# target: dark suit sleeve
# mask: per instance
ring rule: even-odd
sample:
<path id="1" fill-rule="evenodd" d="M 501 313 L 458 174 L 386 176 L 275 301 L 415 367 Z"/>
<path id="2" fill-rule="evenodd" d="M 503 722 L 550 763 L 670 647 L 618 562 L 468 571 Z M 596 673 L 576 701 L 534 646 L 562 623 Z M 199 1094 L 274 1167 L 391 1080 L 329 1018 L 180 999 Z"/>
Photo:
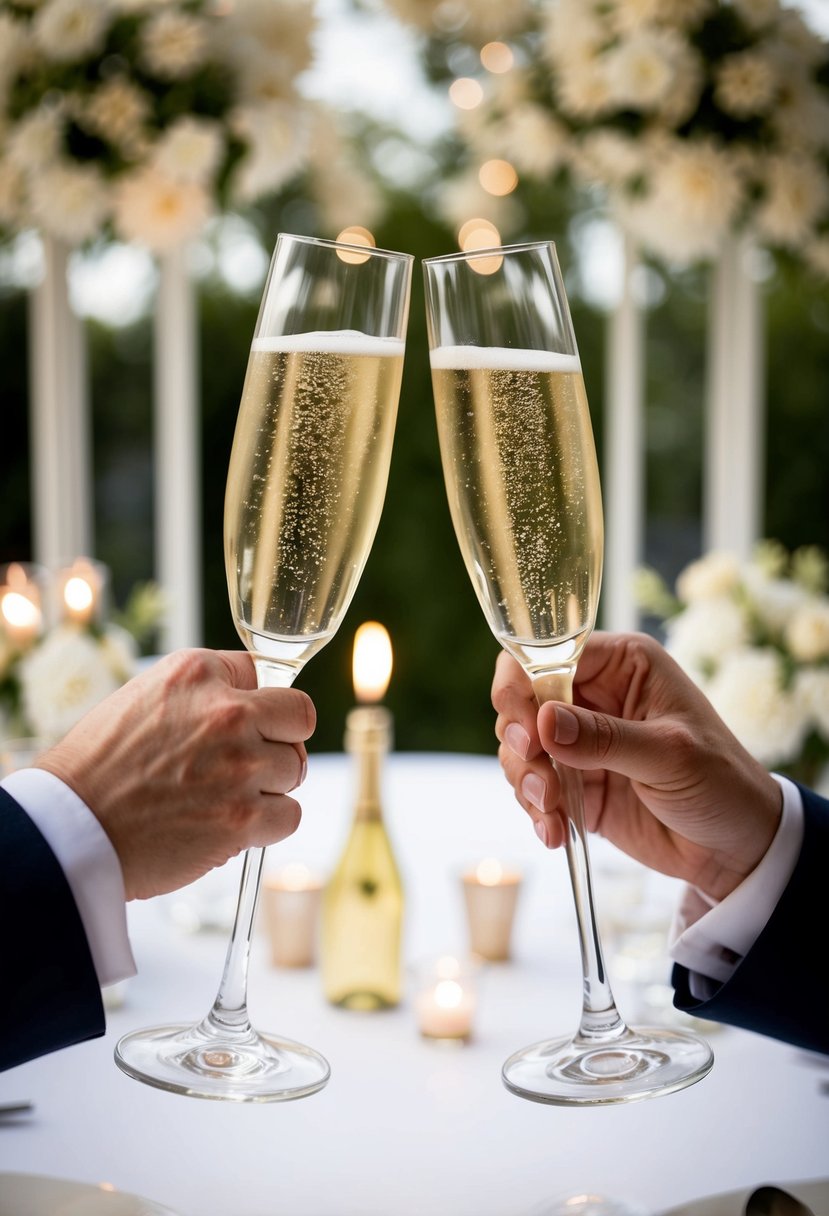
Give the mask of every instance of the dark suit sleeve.
<path id="1" fill-rule="evenodd" d="M 829 952 L 826 945 L 826 886 L 829 873 L 829 802 L 801 787 L 804 811 L 804 838 L 795 870 L 773 913 L 755 943 L 731 976 L 709 1000 L 698 1001 L 690 994 L 688 970 L 678 965 L 673 969 L 674 1005 L 691 1014 L 755 1031 L 807 1049 L 829 1053 Z"/>
<path id="2" fill-rule="evenodd" d="M 60 865 L 35 824 L 12 797 L 0 787 L 0 960 L 4 987 L 0 1001 L 0 1069 L 6 1069 L 30 1059 L 104 1033 L 105 1021 L 101 993 L 83 925 L 69 886 Z"/>

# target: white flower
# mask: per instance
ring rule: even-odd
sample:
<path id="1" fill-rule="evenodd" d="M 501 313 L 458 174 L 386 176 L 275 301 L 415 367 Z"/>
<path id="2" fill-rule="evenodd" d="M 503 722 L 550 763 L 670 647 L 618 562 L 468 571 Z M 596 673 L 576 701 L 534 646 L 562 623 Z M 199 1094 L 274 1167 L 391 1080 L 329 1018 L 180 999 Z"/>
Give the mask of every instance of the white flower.
<path id="1" fill-rule="evenodd" d="M 742 19 L 753 29 L 761 29 L 778 20 L 780 16 L 780 5 L 779 0 L 731 0 L 733 6 Z"/>
<path id="2" fill-rule="evenodd" d="M 249 147 L 236 168 L 233 181 L 233 195 L 241 202 L 250 201 L 280 188 L 303 168 L 308 154 L 308 125 L 296 107 L 283 102 L 273 101 L 265 105 L 238 108 L 232 115 L 232 129 Z"/>
<path id="3" fill-rule="evenodd" d="M 43 642 L 21 661 L 20 672 L 24 712 L 34 734 L 52 740 L 60 739 L 90 710 L 124 682 L 122 677 L 113 670 L 105 649 L 90 636 L 71 626 L 61 626 L 49 633 Z"/>
<path id="4" fill-rule="evenodd" d="M 7 12 L 1 12 L 0 17 L 0 83 L 4 84 L 17 70 L 24 58 L 27 50 L 29 39 L 28 29 L 25 23 L 17 20 Z"/>
<path id="5" fill-rule="evenodd" d="M 816 222 L 829 205 L 829 182 L 825 173 L 813 159 L 804 157 L 776 155 L 768 157 L 765 170 L 766 197 L 757 211 L 756 220 L 758 229 L 764 238 L 780 245 L 796 247 L 810 237 Z"/>
<path id="6" fill-rule="evenodd" d="M 781 11 L 774 30 L 775 38 L 802 64 L 812 67 L 816 67 L 825 61 L 826 55 L 826 43 L 807 23 L 800 12 L 791 6 Z"/>
<path id="7" fill-rule="evenodd" d="M 676 57 L 676 40 L 670 31 L 643 28 L 623 40 L 604 57 L 604 64 L 611 101 L 621 109 L 654 109 L 658 106 L 672 86 L 674 61 Z"/>
<path id="8" fill-rule="evenodd" d="M 729 553 L 713 551 L 688 565 L 679 576 L 676 583 L 677 596 L 685 603 L 727 596 L 737 589 L 740 581 L 740 567 L 736 558 Z"/>
<path id="9" fill-rule="evenodd" d="M 706 690 L 712 705 L 738 739 L 757 760 L 769 767 L 788 763 L 798 758 L 808 729 L 808 718 L 800 699 L 793 691 L 784 689 L 782 661 L 776 652 L 764 649 L 735 651 L 726 654 Z"/>
<path id="10" fill-rule="evenodd" d="M 129 155 L 136 156 L 142 151 L 144 140 L 143 130 L 150 112 L 150 99 L 145 92 L 123 76 L 117 76 L 103 82 L 85 101 L 79 119 L 86 127 Z"/>
<path id="11" fill-rule="evenodd" d="M 792 581 L 784 578 L 769 577 L 753 564 L 743 569 L 743 581 L 750 594 L 754 610 L 765 627 L 773 632 L 782 632 L 790 618 L 809 598 L 805 589 Z"/>
<path id="12" fill-rule="evenodd" d="M 578 65 L 595 59 L 607 37 L 607 33 L 596 14 L 594 5 L 584 0 L 558 0 L 558 3 L 542 6 L 542 31 L 544 39 L 544 50 L 554 66 L 558 67 L 563 64 Z"/>
<path id="13" fill-rule="evenodd" d="M 224 149 L 222 134 L 216 122 L 184 116 L 172 123 L 158 141 L 153 154 L 153 163 L 158 172 L 172 181 L 207 184 L 218 169 Z"/>
<path id="14" fill-rule="evenodd" d="M 561 108 L 574 119 L 585 120 L 593 119 L 612 108 L 613 100 L 606 64 L 598 57 L 560 66 L 554 82 L 556 95 Z"/>
<path id="15" fill-rule="evenodd" d="M 494 157 L 501 157 L 510 161 L 519 173 L 542 179 L 547 178 L 565 160 L 570 142 L 569 134 L 564 127 L 541 106 L 532 102 L 520 102 L 505 109 L 503 116 L 493 122 L 481 124 L 478 110 L 460 112 L 459 118 L 471 147 L 475 149 L 481 161 Z"/>
<path id="16" fill-rule="evenodd" d="M 54 163 L 57 159 L 62 138 L 63 118 L 60 106 L 42 104 L 23 116 L 9 132 L 7 138 L 7 154 L 12 164 L 26 172 L 40 172 Z"/>
<path id="17" fill-rule="evenodd" d="M 216 37 L 223 42 L 229 39 L 226 51 L 231 62 L 235 63 L 240 74 L 240 81 L 246 97 L 283 97 L 292 95 L 294 77 L 311 64 L 313 51 L 311 40 L 317 21 L 313 4 L 306 0 L 283 0 L 277 5 L 271 0 L 238 0 L 230 29 L 226 31 L 220 22 Z"/>
<path id="18" fill-rule="evenodd" d="M 619 32 L 628 32 L 643 25 L 660 24 L 684 28 L 690 28 L 700 23 L 712 7 L 713 0 L 615 0 L 610 16 L 614 26 Z"/>
<path id="19" fill-rule="evenodd" d="M 735 217 L 743 198 L 743 183 L 735 165 L 726 153 L 710 142 L 686 140 L 667 144 L 652 164 L 648 193 L 644 199 L 628 201 L 621 208 L 623 220 L 645 246 L 670 259 L 682 262 L 716 255 L 723 239 Z"/>
<path id="20" fill-rule="evenodd" d="M 109 21 L 109 8 L 102 0 L 49 0 L 38 11 L 33 21 L 32 30 L 34 40 L 47 57 L 57 62 L 69 62 L 78 60 L 99 50 L 103 44 Z"/>
<path id="21" fill-rule="evenodd" d="M 186 76 L 203 64 L 209 45 L 209 32 L 207 24 L 197 17 L 184 12 L 166 10 L 153 17 L 141 31 L 142 58 L 149 71 L 163 79 L 176 79 Z"/>
<path id="22" fill-rule="evenodd" d="M 639 174 L 645 162 L 645 153 L 641 142 L 612 129 L 600 128 L 589 133 L 583 138 L 574 159 L 579 172 L 588 180 L 597 180 L 612 185 L 622 184 Z"/>
<path id="23" fill-rule="evenodd" d="M 210 215 L 210 199 L 203 187 L 195 183 L 185 183 L 172 181 L 151 167 L 144 167 L 120 179 L 115 187 L 114 221 L 117 232 L 123 240 L 138 242 L 159 253 L 168 251 L 197 234 Z"/>
<path id="24" fill-rule="evenodd" d="M 666 623 L 666 649 L 686 671 L 700 671 L 721 661 L 728 654 L 748 643 L 748 624 L 740 607 L 733 599 L 722 597 L 696 601 Z"/>
<path id="25" fill-rule="evenodd" d="M 829 600 L 808 599 L 797 608 L 786 624 L 784 631 L 784 640 L 792 656 L 798 661 L 811 662 L 829 657 Z"/>
<path id="26" fill-rule="evenodd" d="M 778 79 L 774 64 L 766 57 L 750 50 L 726 56 L 722 61 L 715 78 L 715 98 L 719 106 L 728 114 L 738 118 L 746 118 L 766 113 L 775 97 Z"/>
<path id="27" fill-rule="evenodd" d="M 30 181 L 30 192 L 33 217 L 36 223 L 53 236 L 70 244 L 79 244 L 95 235 L 106 218 L 110 208 L 110 199 L 103 176 L 97 168 L 91 165 L 75 165 L 65 162 L 35 174 Z"/>
<path id="28" fill-rule="evenodd" d="M 795 694 L 799 699 L 804 711 L 810 717 L 813 726 L 829 741 L 829 667 L 810 667 L 801 670 L 796 674 L 794 687 Z"/>
<path id="29" fill-rule="evenodd" d="M 791 151 L 809 151 L 829 148 L 829 101 L 824 93 L 810 82 L 803 80 L 793 66 L 784 61 L 781 65 L 781 84 L 770 119 L 782 145 Z"/>
<path id="30" fill-rule="evenodd" d="M 672 65 L 673 77 L 671 86 L 664 97 L 659 107 L 657 116 L 660 121 L 673 129 L 680 127 L 691 118 L 698 106 L 706 76 L 705 65 L 700 55 L 687 43 L 680 43 L 676 48 Z"/>

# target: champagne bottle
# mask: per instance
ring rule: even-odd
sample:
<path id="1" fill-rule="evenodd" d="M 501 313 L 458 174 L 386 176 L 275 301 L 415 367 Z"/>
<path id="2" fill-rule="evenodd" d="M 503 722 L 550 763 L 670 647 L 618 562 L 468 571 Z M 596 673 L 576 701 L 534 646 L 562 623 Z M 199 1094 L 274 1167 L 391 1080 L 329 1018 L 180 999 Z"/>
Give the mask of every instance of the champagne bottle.
<path id="1" fill-rule="evenodd" d="M 323 894 L 321 960 L 324 991 L 329 1002 L 346 1008 L 367 1011 L 391 1007 L 399 1003 L 401 991 L 401 938 L 404 898 L 399 871 L 383 820 L 381 797 L 381 776 L 383 760 L 391 744 L 391 714 L 381 706 L 361 706 L 349 712 L 345 742 L 346 751 L 355 757 L 357 776 L 357 795 L 352 825 L 342 856 Z"/>

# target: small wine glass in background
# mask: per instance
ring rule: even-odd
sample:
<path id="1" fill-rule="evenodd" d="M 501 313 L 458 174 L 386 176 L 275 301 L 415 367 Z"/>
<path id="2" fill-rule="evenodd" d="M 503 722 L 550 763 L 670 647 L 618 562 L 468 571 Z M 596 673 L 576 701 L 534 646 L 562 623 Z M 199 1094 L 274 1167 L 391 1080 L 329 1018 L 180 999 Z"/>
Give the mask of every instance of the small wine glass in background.
<path id="1" fill-rule="evenodd" d="M 225 561 L 231 609 L 238 633 L 254 659 L 259 686 L 289 687 L 306 662 L 334 636 L 354 594 L 378 525 L 386 489 L 401 379 L 412 263 L 410 255 L 283 234 L 277 240 L 253 338 L 230 461 L 225 500 Z M 237 911 L 218 994 L 210 1013 L 198 1024 L 160 1026 L 128 1033 L 116 1046 L 116 1062 L 130 1076 L 163 1089 L 198 1097 L 259 1102 L 304 1097 L 325 1086 L 330 1070 L 326 1059 L 309 1047 L 254 1030 L 247 1013 L 247 974 L 251 934 L 265 850 L 252 848 L 245 856 Z"/>
<path id="2" fill-rule="evenodd" d="M 424 264 L 431 364 L 441 455 L 451 515 L 461 552 L 485 617 L 499 643 L 515 657 L 531 680 L 538 701 L 572 702 L 576 666 L 596 620 L 603 559 L 603 525 L 600 482 L 587 399 L 565 292 L 553 244 L 543 242 L 428 259 Z M 705 1076 L 714 1059 L 707 1043 L 694 1034 L 659 1028 L 631 1031 L 618 1013 L 607 976 L 597 927 L 584 817 L 581 773 L 556 764 L 567 816 L 567 856 L 574 897 L 583 969 L 583 1007 L 577 1034 L 540 1042 L 508 1058 L 502 1076 L 511 1092 L 540 1102 L 585 1105 L 622 1102 L 679 1089 Z"/>

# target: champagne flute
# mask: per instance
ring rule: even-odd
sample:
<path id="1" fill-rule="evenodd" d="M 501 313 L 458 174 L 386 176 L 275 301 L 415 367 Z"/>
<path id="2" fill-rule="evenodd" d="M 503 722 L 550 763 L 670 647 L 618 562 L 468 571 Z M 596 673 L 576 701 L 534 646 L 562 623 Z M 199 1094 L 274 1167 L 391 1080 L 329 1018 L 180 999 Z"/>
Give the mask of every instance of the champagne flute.
<path id="1" fill-rule="evenodd" d="M 289 687 L 309 658 L 333 638 L 351 601 L 374 539 L 385 495 L 401 380 L 412 262 L 411 256 L 371 248 L 284 234 L 277 240 L 254 334 L 230 460 L 225 501 L 224 543 L 229 597 L 236 628 L 254 660 L 259 687 Z M 328 1062 L 312 1048 L 253 1029 L 247 1013 L 247 975 L 251 936 L 265 849 L 250 849 L 245 856 L 237 911 L 220 986 L 212 1009 L 199 1024 L 151 1027 L 125 1035 L 116 1046 L 116 1062 L 128 1075 L 162 1089 L 204 1098 L 263 1102 L 305 1097 L 324 1087 L 330 1074 Z"/>
<path id="2" fill-rule="evenodd" d="M 579 358 L 555 250 L 551 243 L 534 243 L 428 259 L 424 264 L 431 364 L 442 462 L 453 525 L 467 569 L 488 623 L 499 643 L 518 660 L 531 680 L 537 700 L 571 702 L 577 662 L 595 622 L 601 580 L 603 527 L 599 473 Z M 696 1035 L 662 1028 L 630 1029 L 618 1014 L 605 969 L 596 921 L 584 819 L 581 773 L 556 763 L 567 819 L 567 857 L 575 904 L 583 970 L 583 1009 L 576 1035 L 542 1041 L 509 1057 L 501 1073 L 508 1089 L 522 1097 L 546 1103 L 589 1105 L 621 1102 L 676 1090 L 702 1078 L 714 1060 L 708 1044 Z"/>

